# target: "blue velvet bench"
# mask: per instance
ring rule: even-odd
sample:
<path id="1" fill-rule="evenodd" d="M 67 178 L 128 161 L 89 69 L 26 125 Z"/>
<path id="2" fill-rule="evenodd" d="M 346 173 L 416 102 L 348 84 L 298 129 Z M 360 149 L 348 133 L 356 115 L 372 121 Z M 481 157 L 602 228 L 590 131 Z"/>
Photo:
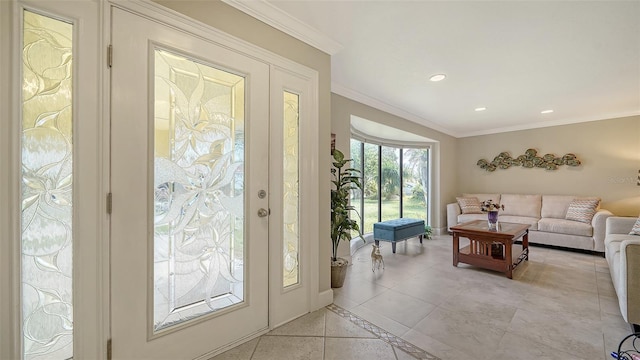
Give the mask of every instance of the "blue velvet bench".
<path id="1" fill-rule="evenodd" d="M 396 243 L 414 237 L 418 236 L 421 244 L 422 242 L 425 230 L 425 220 L 405 218 L 400 218 L 382 222 L 374 223 L 373 229 L 374 235 L 374 240 L 376 245 L 379 245 L 379 241 L 387 241 L 392 243 L 392 249 L 393 253 L 396 253 Z"/>

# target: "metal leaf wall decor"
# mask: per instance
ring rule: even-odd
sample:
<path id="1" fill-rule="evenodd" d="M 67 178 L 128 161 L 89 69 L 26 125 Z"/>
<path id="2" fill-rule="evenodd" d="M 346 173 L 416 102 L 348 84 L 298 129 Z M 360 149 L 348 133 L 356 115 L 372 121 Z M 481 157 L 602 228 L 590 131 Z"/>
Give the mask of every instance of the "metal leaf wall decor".
<path id="1" fill-rule="evenodd" d="M 537 150 L 533 149 L 527 149 L 524 154 L 519 156 L 516 158 L 512 158 L 508 152 L 502 152 L 490 162 L 485 159 L 478 160 L 477 164 L 480 168 L 490 172 L 494 171 L 498 168 L 503 169 L 507 169 L 513 166 L 521 166 L 525 168 L 542 168 L 548 170 L 557 170 L 559 166 L 564 165 L 575 167 L 581 164 L 580 160 L 577 159 L 575 154 L 569 153 L 561 157 L 558 157 L 553 154 L 546 154 L 543 156 L 537 156 Z"/>

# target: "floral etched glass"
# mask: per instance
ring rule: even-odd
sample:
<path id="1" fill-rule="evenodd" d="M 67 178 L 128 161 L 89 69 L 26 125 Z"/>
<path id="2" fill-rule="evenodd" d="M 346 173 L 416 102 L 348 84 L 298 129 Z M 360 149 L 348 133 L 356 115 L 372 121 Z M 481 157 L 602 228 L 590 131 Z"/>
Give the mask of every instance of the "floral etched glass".
<path id="1" fill-rule="evenodd" d="M 73 357 L 73 293 L 72 274 L 73 237 L 72 215 L 73 211 L 73 122 L 72 115 L 73 25 L 62 21 L 28 11 L 23 11 L 22 93 L 22 128 L 21 151 L 22 184 L 21 189 L 21 273 L 23 352 L 23 359 L 67 359 Z"/>
<path id="2" fill-rule="evenodd" d="M 245 78 L 172 52 L 155 49 L 154 178 L 154 327 L 156 331 L 244 302 L 244 272 L 245 266 L 243 233 L 244 193 L 244 99 Z"/>
<path id="3" fill-rule="evenodd" d="M 284 188 L 283 191 L 283 237 L 283 287 L 293 286 L 299 282 L 299 261 L 298 257 L 299 249 L 299 217 L 298 196 L 299 175 L 298 171 L 299 153 L 298 135 L 299 127 L 299 95 L 284 91 L 284 136 L 283 147 L 284 152 L 283 167 Z"/>

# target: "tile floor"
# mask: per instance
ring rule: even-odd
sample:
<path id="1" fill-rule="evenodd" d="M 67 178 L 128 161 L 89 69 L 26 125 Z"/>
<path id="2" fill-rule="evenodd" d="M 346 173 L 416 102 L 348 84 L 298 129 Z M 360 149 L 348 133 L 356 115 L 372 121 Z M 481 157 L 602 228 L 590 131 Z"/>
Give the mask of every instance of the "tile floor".
<path id="1" fill-rule="evenodd" d="M 414 239 L 398 244 L 396 254 L 392 254 L 390 243 L 383 243 L 381 248 L 386 268 L 372 273 L 369 244 L 355 253 L 343 288 L 334 289 L 334 306 L 309 314 L 218 356 L 214 360 L 235 359 L 372 359 L 397 360 L 421 358 L 432 359 L 611 359 L 610 354 L 630 331 L 620 314 L 606 260 L 599 256 L 531 246 L 530 260 L 520 265 L 511 281 L 500 273 L 461 264 L 457 267 L 452 266 L 452 236 L 437 236 L 432 240 L 425 240 L 422 246 Z"/>

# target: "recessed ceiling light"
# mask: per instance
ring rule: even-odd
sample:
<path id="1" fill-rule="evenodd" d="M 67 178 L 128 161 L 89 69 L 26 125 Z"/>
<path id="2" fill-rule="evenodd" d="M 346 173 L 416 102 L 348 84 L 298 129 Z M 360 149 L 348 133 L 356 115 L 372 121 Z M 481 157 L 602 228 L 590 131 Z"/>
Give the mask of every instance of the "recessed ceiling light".
<path id="1" fill-rule="evenodd" d="M 475 109 L 476 112 L 485 111 L 486 109 L 486 107 L 479 107 Z"/>
<path id="2" fill-rule="evenodd" d="M 433 82 L 437 82 L 445 79 L 446 77 L 446 75 L 444 74 L 435 74 L 430 77 L 429 80 Z"/>
<path id="3" fill-rule="evenodd" d="M 551 110 L 547 110 L 541 111 L 541 114 L 547 114 L 552 113 L 555 111 L 553 110 L 549 109 Z"/>

